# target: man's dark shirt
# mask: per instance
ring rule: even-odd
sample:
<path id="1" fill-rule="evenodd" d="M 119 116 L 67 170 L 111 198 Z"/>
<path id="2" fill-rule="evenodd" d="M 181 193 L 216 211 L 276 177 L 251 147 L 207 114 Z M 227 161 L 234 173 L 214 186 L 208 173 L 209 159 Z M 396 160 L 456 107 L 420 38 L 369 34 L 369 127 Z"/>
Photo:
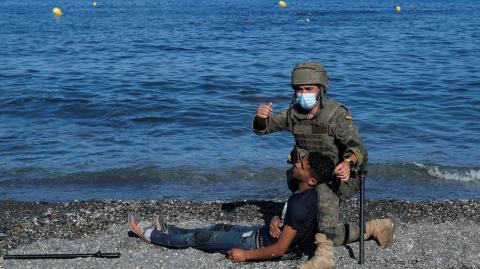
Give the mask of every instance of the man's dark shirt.
<path id="1" fill-rule="evenodd" d="M 282 214 L 282 224 L 291 226 L 293 229 L 297 230 L 297 233 L 283 258 L 298 258 L 304 253 L 307 255 L 311 256 L 315 250 L 314 238 L 317 227 L 317 222 L 316 218 L 317 212 L 317 193 L 314 187 L 300 193 L 295 193 L 290 196 L 286 204 L 286 209 Z M 271 236 L 269 232 L 269 227 L 265 226 L 260 230 L 260 234 L 263 238 L 266 246 L 276 243 L 278 239 Z"/>

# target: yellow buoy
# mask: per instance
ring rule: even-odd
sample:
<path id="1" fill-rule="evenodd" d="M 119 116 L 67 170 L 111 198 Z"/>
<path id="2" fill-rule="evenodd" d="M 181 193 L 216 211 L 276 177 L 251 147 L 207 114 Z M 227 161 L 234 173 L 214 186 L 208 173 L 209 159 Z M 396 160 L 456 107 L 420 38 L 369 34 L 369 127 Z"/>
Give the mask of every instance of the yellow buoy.
<path id="1" fill-rule="evenodd" d="M 96 7 L 97 3 L 95 2 L 93 2 L 92 5 L 94 7 Z"/>
<path id="2" fill-rule="evenodd" d="M 56 16 L 62 16 L 63 14 L 60 8 L 56 7 L 52 9 L 53 14 Z"/>
<path id="3" fill-rule="evenodd" d="M 398 4 L 395 8 L 395 11 L 399 13 L 400 11 L 401 13 L 401 8 Z"/>
<path id="4" fill-rule="evenodd" d="M 287 7 L 287 3 L 285 1 L 281 0 L 278 2 L 279 7 L 280 6 L 281 7 Z"/>

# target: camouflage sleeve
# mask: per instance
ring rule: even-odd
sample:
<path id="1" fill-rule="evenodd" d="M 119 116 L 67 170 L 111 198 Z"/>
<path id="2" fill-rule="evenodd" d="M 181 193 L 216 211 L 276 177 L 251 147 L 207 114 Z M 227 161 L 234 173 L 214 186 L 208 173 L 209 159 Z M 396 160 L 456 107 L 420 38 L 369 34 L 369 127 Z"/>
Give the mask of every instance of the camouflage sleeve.
<path id="1" fill-rule="evenodd" d="M 285 110 L 272 116 L 268 118 L 267 117 L 267 121 L 266 128 L 263 130 L 259 130 L 255 128 L 255 123 L 254 125 L 252 121 L 252 128 L 255 134 L 260 135 L 264 135 L 275 132 L 288 129 L 287 128 L 287 110 Z"/>
<path id="2" fill-rule="evenodd" d="M 357 157 L 357 167 L 363 163 L 365 159 L 367 153 L 359 133 L 358 129 L 354 123 L 351 115 L 349 111 L 346 107 L 342 106 L 337 110 L 332 118 L 334 126 L 334 135 L 337 141 L 341 144 L 342 148 L 344 148 L 343 157 L 346 158 L 352 153 Z"/>

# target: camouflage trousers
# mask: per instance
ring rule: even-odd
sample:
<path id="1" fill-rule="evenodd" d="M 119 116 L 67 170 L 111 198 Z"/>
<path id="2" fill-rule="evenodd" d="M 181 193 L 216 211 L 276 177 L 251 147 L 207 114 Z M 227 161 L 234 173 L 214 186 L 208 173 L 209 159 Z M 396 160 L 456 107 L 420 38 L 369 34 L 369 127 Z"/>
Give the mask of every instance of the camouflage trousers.
<path id="1" fill-rule="evenodd" d="M 325 234 L 328 239 L 332 240 L 335 246 L 340 246 L 360 240 L 360 226 L 356 223 L 339 223 L 340 219 L 339 213 L 340 201 L 346 200 L 352 197 L 360 190 L 360 181 L 358 177 L 352 177 L 346 182 L 342 183 L 338 180 L 333 182 L 322 183 L 316 186 L 317 196 L 317 210 L 318 232 Z M 296 181 L 292 176 L 292 172 L 290 168 L 287 172 L 287 182 L 290 190 L 295 191 Z"/>
<path id="2" fill-rule="evenodd" d="M 318 231 L 326 235 L 327 238 L 333 241 L 334 246 L 339 246 L 360 240 L 360 228 L 358 223 L 339 223 L 339 209 L 341 200 L 347 200 L 360 190 L 360 182 L 359 178 L 353 177 L 344 183 L 336 182 L 323 183 L 316 186 L 317 195 L 317 209 Z"/>

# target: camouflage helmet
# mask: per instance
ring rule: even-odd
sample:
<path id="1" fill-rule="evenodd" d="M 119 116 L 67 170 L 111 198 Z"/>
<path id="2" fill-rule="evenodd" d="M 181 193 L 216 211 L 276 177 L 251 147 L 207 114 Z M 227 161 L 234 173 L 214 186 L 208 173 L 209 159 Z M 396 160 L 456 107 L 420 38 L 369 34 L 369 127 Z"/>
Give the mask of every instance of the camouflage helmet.
<path id="1" fill-rule="evenodd" d="M 328 85 L 328 78 L 327 73 L 323 65 L 318 62 L 303 62 L 305 63 L 300 63 L 295 66 L 292 72 L 291 81 L 291 87 L 297 86 L 304 85 L 321 85 L 326 88 Z"/>

